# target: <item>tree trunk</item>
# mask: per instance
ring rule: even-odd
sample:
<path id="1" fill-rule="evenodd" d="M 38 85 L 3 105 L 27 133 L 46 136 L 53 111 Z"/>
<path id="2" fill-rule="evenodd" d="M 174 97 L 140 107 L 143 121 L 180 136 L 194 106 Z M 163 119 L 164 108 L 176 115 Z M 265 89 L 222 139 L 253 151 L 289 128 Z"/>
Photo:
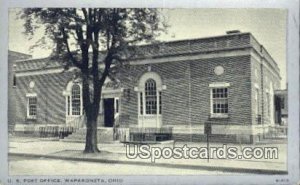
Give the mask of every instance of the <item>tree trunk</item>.
<path id="1" fill-rule="evenodd" d="M 90 115 L 88 116 L 87 117 L 87 121 L 86 125 L 87 129 L 86 136 L 86 141 L 85 146 L 84 153 L 96 153 L 100 152 L 97 145 L 97 115 Z M 92 118 L 89 118 L 90 117 Z"/>

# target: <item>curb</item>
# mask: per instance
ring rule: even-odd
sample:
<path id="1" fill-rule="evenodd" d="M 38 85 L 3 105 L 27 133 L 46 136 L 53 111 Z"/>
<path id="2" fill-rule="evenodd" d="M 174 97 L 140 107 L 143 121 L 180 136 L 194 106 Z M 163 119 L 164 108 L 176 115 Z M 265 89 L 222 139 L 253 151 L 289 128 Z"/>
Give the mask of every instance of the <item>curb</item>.
<path id="1" fill-rule="evenodd" d="M 218 167 L 214 166 L 196 165 L 179 164 L 161 163 L 151 163 L 139 161 L 126 161 L 118 160 L 104 159 L 86 158 L 70 157 L 66 156 L 62 156 L 48 155 L 40 154 L 18 153 L 9 153 L 8 156 L 24 157 L 41 158 L 56 159 L 74 161 L 94 162 L 101 163 L 124 164 L 133 165 L 154 166 L 160 167 L 175 168 L 179 168 L 199 170 L 215 171 L 232 172 L 239 173 L 243 173 L 260 174 L 273 175 L 288 174 L 288 172 L 283 170 L 279 170 L 257 169 L 248 169 L 244 168 L 226 167 Z"/>

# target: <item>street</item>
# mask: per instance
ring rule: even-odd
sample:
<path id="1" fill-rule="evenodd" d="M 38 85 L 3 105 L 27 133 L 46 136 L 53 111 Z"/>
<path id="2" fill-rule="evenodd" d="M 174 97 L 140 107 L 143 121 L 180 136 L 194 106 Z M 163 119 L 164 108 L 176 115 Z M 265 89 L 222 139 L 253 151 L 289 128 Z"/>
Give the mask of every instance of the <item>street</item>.
<path id="1" fill-rule="evenodd" d="M 248 145 L 228 144 L 228 147 L 235 147 L 240 150 L 251 146 L 255 148 L 262 149 L 268 147 L 273 147 L 278 148 L 278 158 L 259 158 L 251 159 L 243 158 L 239 159 L 215 158 L 208 161 L 201 158 L 182 158 L 178 159 L 172 158 L 157 158 L 153 164 L 151 158 L 143 159 L 140 156 L 133 159 L 128 157 L 126 153 L 126 147 L 121 143 L 102 143 L 97 146 L 101 149 L 101 154 L 84 154 L 82 151 L 84 147 L 84 143 L 77 143 L 47 140 L 24 138 L 14 138 L 9 144 L 9 170 L 11 175 L 110 175 L 114 174 L 131 175 L 193 175 L 208 174 L 212 175 L 219 174 L 240 174 L 239 171 L 245 174 L 254 173 L 260 173 L 271 174 L 286 173 L 286 144 Z M 175 147 L 180 147 L 186 144 L 189 148 L 201 147 L 205 147 L 206 143 L 181 143 L 177 142 Z M 151 145 L 155 150 L 160 149 L 173 148 L 172 144 L 167 143 L 163 144 Z M 219 143 L 211 143 L 210 148 L 224 146 Z"/>
<path id="2" fill-rule="evenodd" d="M 192 175 L 201 174 L 233 174 L 231 173 L 225 173 L 221 171 L 213 171 L 199 170 L 187 169 L 169 168 L 153 166 L 133 165 L 123 164 L 101 163 L 85 162 L 77 161 L 61 160 L 41 158 L 15 157 L 9 156 L 9 169 L 10 175 L 150 175 L 185 175 L 194 174 Z"/>

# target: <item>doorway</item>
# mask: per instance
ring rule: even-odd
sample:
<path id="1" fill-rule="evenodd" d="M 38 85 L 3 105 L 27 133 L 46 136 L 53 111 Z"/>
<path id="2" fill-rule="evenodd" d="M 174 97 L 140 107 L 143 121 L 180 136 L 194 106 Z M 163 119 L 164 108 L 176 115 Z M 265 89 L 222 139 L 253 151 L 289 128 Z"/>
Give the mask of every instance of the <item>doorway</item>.
<path id="1" fill-rule="evenodd" d="M 107 127 L 113 127 L 114 123 L 114 98 L 106 98 L 106 100 L 105 98 L 103 102 L 104 104 L 104 126 Z"/>

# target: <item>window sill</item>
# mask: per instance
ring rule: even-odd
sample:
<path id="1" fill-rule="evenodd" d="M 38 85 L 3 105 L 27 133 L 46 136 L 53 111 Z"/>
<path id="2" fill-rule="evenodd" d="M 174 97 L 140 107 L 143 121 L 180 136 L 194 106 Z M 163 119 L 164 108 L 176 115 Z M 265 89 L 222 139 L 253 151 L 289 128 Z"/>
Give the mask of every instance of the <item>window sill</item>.
<path id="1" fill-rule="evenodd" d="M 222 119 L 225 118 L 229 118 L 228 114 L 212 114 L 211 113 L 210 118 L 218 118 Z"/>
<path id="2" fill-rule="evenodd" d="M 67 115 L 65 116 L 72 117 L 79 117 L 83 115 Z"/>

